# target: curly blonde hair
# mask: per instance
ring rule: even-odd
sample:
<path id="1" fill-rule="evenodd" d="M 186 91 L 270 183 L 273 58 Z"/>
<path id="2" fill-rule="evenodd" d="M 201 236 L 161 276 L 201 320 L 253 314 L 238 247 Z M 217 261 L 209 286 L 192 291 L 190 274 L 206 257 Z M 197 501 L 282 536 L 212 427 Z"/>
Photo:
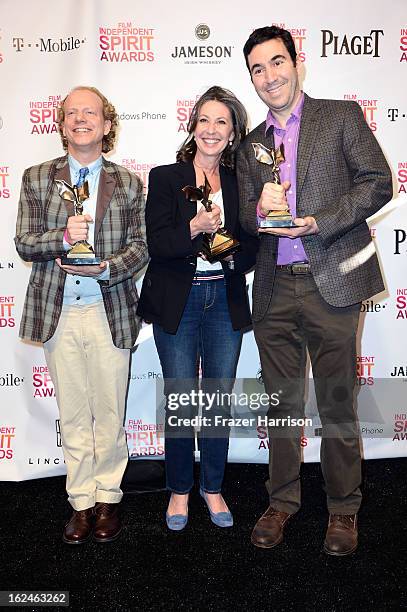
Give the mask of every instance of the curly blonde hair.
<path id="1" fill-rule="evenodd" d="M 87 90 L 93 92 L 101 99 L 103 106 L 103 115 L 105 120 L 109 120 L 111 123 L 111 127 L 109 133 L 103 137 L 102 144 L 102 152 L 106 153 L 110 151 L 114 148 L 116 133 L 119 122 L 115 108 L 97 88 L 89 86 L 78 86 L 71 90 L 71 91 L 62 101 L 58 109 L 58 127 L 64 150 L 67 151 L 68 147 L 68 143 L 66 138 L 63 133 L 63 127 L 65 116 L 64 105 L 68 97 L 72 92 L 80 90 Z"/>

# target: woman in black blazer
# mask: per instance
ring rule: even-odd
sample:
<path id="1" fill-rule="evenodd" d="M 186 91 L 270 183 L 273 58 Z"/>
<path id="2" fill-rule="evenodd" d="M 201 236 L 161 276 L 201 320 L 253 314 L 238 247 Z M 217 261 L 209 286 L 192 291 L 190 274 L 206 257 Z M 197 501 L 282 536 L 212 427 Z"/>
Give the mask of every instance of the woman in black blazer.
<path id="1" fill-rule="evenodd" d="M 165 380 L 166 408 L 166 440 L 165 444 L 167 487 L 172 492 L 166 516 L 169 529 L 180 530 L 186 525 L 188 517 L 188 494 L 193 485 L 194 430 L 184 419 L 198 416 L 196 405 L 199 363 L 202 377 L 201 391 L 207 393 L 230 393 L 233 387 L 243 330 L 252 324 L 244 273 L 254 266 L 258 240 L 246 234 L 240 226 L 237 184 L 234 169 L 235 152 L 247 132 L 247 116 L 243 106 L 231 92 L 216 86 L 210 88 L 196 103 L 188 124 L 189 136 L 177 154 L 177 163 L 152 169 L 149 176 L 149 190 L 146 208 L 147 241 L 151 260 L 144 278 L 137 314 L 153 324 L 154 336 Z M 232 526 L 233 518 L 221 494 L 221 490 L 229 443 L 229 430 L 214 427 L 216 414 L 226 416 L 230 407 L 216 403 L 208 411 L 205 405 L 201 413 L 208 421 L 201 421 L 200 445 L 200 491 L 206 502 L 213 522 L 219 526 Z M 240 241 L 240 250 L 211 265 L 202 254 L 204 235 L 213 233 L 222 226 Z M 200 202 L 190 201 L 182 189 L 187 186 L 203 186 L 206 176 L 211 186 L 212 212 L 207 212 Z M 191 400 L 187 406 L 177 406 L 181 393 L 188 393 Z"/>

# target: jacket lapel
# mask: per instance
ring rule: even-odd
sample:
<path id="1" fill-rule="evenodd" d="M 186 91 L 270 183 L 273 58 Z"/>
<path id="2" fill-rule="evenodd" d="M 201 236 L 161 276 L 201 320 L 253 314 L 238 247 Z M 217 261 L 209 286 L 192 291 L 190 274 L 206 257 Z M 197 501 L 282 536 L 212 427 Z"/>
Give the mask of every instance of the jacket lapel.
<path id="1" fill-rule="evenodd" d="M 297 207 L 300 200 L 301 190 L 303 186 L 310 161 L 313 153 L 313 149 L 315 145 L 317 134 L 319 132 L 318 125 L 321 118 L 320 107 L 319 102 L 304 94 L 305 98 L 302 114 L 297 154 Z"/>
<path id="2" fill-rule="evenodd" d="M 236 184 L 234 177 L 224 166 L 220 166 L 220 176 L 222 192 L 222 196 L 224 209 L 225 222 L 224 227 L 230 231 L 234 230 L 236 224 L 238 212 L 238 206 Z"/>
<path id="3" fill-rule="evenodd" d="M 62 164 L 58 164 L 57 168 L 55 172 L 53 184 L 54 184 L 56 192 L 57 194 L 57 188 L 54 182 L 56 180 L 63 180 L 70 185 L 71 184 L 71 180 L 69 164 L 66 156 L 65 158 L 62 158 Z M 63 200 L 65 206 L 67 211 L 68 216 L 74 215 L 74 207 L 73 202 L 67 200 Z"/>
<path id="4" fill-rule="evenodd" d="M 274 136 L 274 131 L 271 126 L 265 133 L 265 122 L 258 127 L 260 133 L 256 137 L 251 139 L 253 143 L 258 142 L 262 144 L 269 149 L 274 149 L 275 145 Z M 262 185 L 267 182 L 273 182 L 273 173 L 270 165 L 256 161 L 255 160 L 254 166 L 260 178 L 261 179 L 257 182 Z M 255 158 L 254 149 L 252 149 L 251 153 L 253 156 L 253 161 Z"/>
<path id="5" fill-rule="evenodd" d="M 196 214 L 196 202 L 188 200 L 182 190 L 182 188 L 189 185 L 192 186 L 196 186 L 196 180 L 194 168 L 192 162 L 185 163 L 179 163 L 176 168 L 179 180 L 179 186 L 177 190 L 177 199 L 181 215 L 189 223 Z"/>
<path id="6" fill-rule="evenodd" d="M 99 231 L 104 217 L 111 200 L 116 184 L 116 180 L 113 173 L 108 172 L 108 165 L 104 159 L 100 175 L 96 207 L 95 230 L 95 239 Z M 54 179 L 64 180 L 69 184 L 71 184 L 71 179 L 69 165 L 66 156 L 63 161 L 57 168 Z M 65 200 L 64 201 L 68 216 L 72 216 L 74 213 L 74 207 L 72 202 Z"/>
<path id="7" fill-rule="evenodd" d="M 108 167 L 104 160 L 100 174 L 95 217 L 95 242 L 104 217 L 111 201 L 116 184 L 116 180 L 113 173 L 108 172 Z"/>

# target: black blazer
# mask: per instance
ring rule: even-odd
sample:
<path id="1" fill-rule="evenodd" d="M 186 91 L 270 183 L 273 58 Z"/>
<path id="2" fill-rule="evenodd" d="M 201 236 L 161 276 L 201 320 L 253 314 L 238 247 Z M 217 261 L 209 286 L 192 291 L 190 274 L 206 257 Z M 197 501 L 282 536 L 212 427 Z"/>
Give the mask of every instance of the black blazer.
<path id="1" fill-rule="evenodd" d="M 149 177 L 149 189 L 146 207 L 146 226 L 148 247 L 151 260 L 144 278 L 137 313 L 147 321 L 160 324 L 166 332 L 175 334 L 182 316 L 190 291 L 196 269 L 197 255 L 202 249 L 203 233 L 191 240 L 190 231 L 190 222 L 196 213 L 196 203 L 187 200 L 182 188 L 187 185 L 195 185 L 196 181 L 193 163 L 176 163 L 171 165 L 157 167 L 151 170 Z M 240 250 L 234 255 L 235 268 L 232 272 L 226 264 L 222 264 L 225 276 L 228 304 L 232 325 L 235 330 L 250 327 L 251 317 L 244 273 L 254 266 L 258 244 L 258 240 L 247 233 L 240 227 L 238 215 L 239 205 L 236 178 L 234 172 L 220 165 L 220 175 L 225 217 L 225 228 L 241 242 Z"/>

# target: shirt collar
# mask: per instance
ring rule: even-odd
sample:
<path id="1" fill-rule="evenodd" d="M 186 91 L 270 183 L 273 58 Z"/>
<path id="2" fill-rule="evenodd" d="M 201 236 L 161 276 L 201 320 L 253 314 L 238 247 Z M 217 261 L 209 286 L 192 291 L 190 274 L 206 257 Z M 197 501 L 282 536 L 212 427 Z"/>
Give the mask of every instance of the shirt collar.
<path id="1" fill-rule="evenodd" d="M 300 121 L 304 104 L 304 94 L 302 91 L 299 100 L 296 106 L 293 110 L 287 122 L 291 122 L 293 120 Z M 274 129 L 283 129 L 270 110 L 269 109 L 266 120 L 265 133 L 266 133 L 272 125 Z"/>
<path id="2" fill-rule="evenodd" d="M 89 175 L 95 174 L 100 170 L 102 166 L 103 160 L 102 156 L 99 156 L 95 161 L 91 163 L 86 166 L 89 170 Z M 71 172 L 73 172 L 77 177 L 79 174 L 79 170 L 84 166 L 77 161 L 74 157 L 68 154 L 68 161 Z"/>

